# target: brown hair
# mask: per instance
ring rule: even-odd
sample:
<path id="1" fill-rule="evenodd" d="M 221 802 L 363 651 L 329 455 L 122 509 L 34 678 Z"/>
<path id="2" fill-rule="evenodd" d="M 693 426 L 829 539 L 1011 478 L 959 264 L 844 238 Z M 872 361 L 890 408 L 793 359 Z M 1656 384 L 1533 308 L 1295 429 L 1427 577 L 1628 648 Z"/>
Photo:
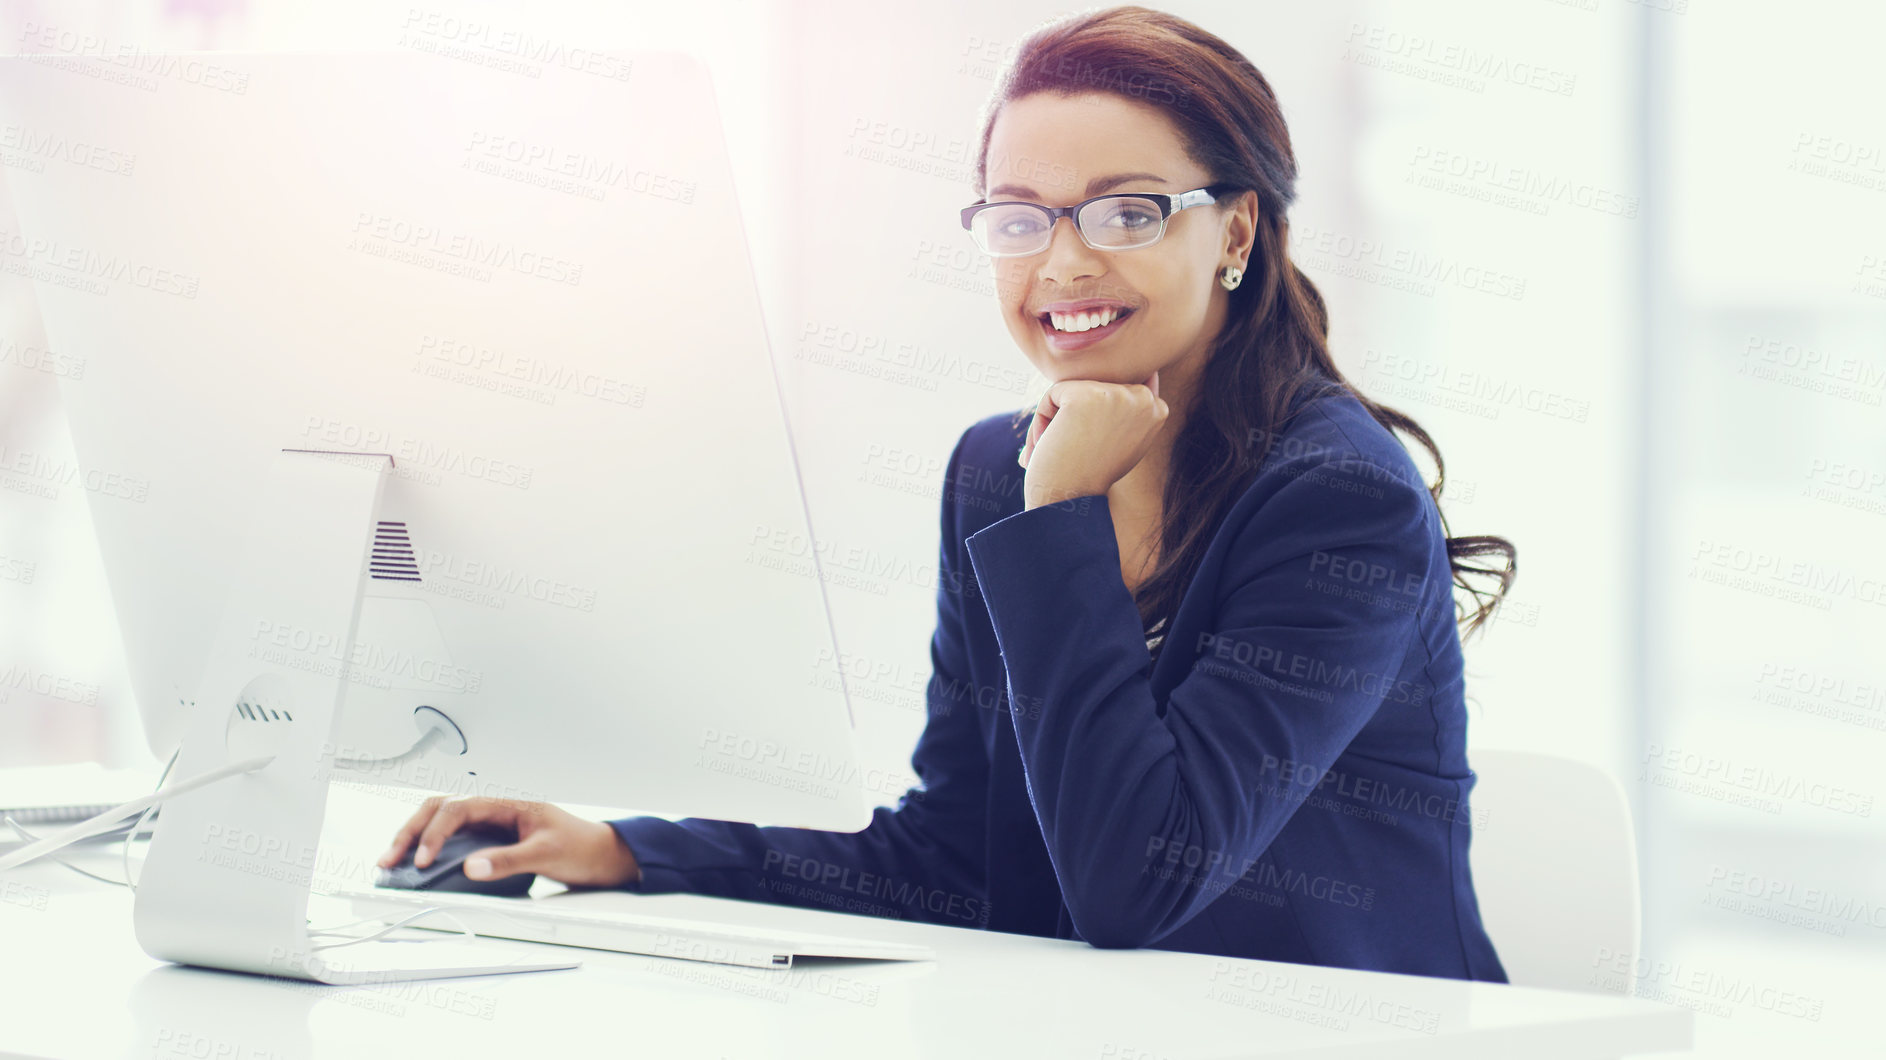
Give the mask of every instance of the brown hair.
<path id="1" fill-rule="evenodd" d="M 1294 199 L 1297 168 L 1280 105 L 1265 78 L 1246 57 L 1220 38 L 1183 19 L 1141 6 L 1119 6 L 1051 21 L 1026 37 L 998 81 L 985 110 L 975 174 L 976 194 L 986 195 L 988 149 L 995 120 L 1003 105 L 1034 93 L 1109 92 L 1160 108 L 1178 129 L 1189 155 L 1210 173 L 1209 181 L 1256 193 L 1260 210 L 1255 251 L 1244 283 L 1230 293 L 1228 318 L 1208 359 L 1192 410 L 1174 444 L 1163 500 L 1160 561 L 1134 593 L 1142 618 L 1150 625 L 1175 610 L 1222 518 L 1254 478 L 1275 437 L 1300 402 L 1327 393 L 1349 392 L 1385 427 L 1413 436 L 1434 457 L 1438 480 L 1428 488 L 1438 510 L 1446 474 L 1436 443 L 1412 418 L 1365 397 L 1341 375 L 1329 354 L 1327 309 L 1315 286 L 1289 259 L 1287 209 Z M 1445 541 L 1454 583 L 1474 598 L 1470 613 L 1457 601 L 1457 617 L 1470 636 L 1490 619 L 1516 576 L 1516 548 L 1502 536 L 1449 537 Z M 1495 554 L 1506 560 L 1497 568 L 1462 561 Z M 1492 577 L 1498 584 L 1481 589 L 1466 576 Z M 1220 195 L 1217 208 L 1226 210 L 1241 194 Z"/>

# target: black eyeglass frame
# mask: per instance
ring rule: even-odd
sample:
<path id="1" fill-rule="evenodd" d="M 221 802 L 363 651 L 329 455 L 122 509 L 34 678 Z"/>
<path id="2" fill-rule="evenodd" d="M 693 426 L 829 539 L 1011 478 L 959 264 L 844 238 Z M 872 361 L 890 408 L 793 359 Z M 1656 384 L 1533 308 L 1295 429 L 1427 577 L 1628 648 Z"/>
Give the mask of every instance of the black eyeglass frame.
<path id="1" fill-rule="evenodd" d="M 1094 196 L 1070 206 L 1057 208 L 1020 200 L 980 201 L 960 210 L 961 226 L 974 237 L 973 219 L 978 212 L 997 206 L 1022 206 L 1031 207 L 1047 215 L 1046 237 L 1041 246 L 1032 251 L 998 254 L 981 247 L 980 240 L 976 241 L 979 250 L 991 257 L 1021 257 L 1037 253 L 1051 245 L 1054 225 L 1063 215 L 1067 217 L 1084 244 L 1092 249 L 1113 252 L 1140 249 L 1156 244 L 1162 239 L 1167 222 L 1174 213 L 1189 208 L 1212 203 L 1230 191 L 1236 190 L 1235 185 L 1221 182 L 1181 193 L 1147 192 L 1115 192 Z M 1151 241 L 1127 247 L 1096 246 L 1081 229 L 1078 219 L 1078 212 L 1096 201 L 1127 197 L 1152 200 L 1161 211 L 1159 232 Z"/>

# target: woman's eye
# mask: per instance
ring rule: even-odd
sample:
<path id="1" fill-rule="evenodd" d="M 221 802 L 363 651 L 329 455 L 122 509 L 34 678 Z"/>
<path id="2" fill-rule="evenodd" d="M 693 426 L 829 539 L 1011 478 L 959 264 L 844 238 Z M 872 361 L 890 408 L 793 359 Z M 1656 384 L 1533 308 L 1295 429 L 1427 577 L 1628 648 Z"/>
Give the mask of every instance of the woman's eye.
<path id="1" fill-rule="evenodd" d="M 1017 215 L 1001 221 L 997 226 L 997 231 L 1002 235 L 1010 237 L 1027 237 L 1039 232 L 1041 228 L 1040 218 L 1032 215 Z"/>
<path id="2" fill-rule="evenodd" d="M 1157 224 L 1159 217 L 1156 211 L 1139 204 L 1126 204 L 1110 207 L 1103 221 L 1106 226 L 1132 231 L 1151 225 Z"/>

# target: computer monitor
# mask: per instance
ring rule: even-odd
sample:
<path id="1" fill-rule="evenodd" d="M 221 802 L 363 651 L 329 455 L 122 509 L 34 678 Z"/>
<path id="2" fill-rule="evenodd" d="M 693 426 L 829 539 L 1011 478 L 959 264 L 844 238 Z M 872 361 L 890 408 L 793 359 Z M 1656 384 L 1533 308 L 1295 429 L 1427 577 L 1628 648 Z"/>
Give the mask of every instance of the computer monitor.
<path id="1" fill-rule="evenodd" d="M 706 67 L 679 52 L 587 51 L 529 64 L 411 47 L 372 52 L 0 58 L 0 116 L 39 165 L 7 168 L 18 228 L 0 235 L 9 272 L 32 275 L 49 348 L 86 366 L 60 385 L 150 750 L 186 776 L 250 754 L 279 756 L 267 768 L 168 802 L 139 887 L 138 936 L 156 957 L 323 979 L 323 968 L 229 937 L 237 928 L 290 953 L 303 937 L 307 884 L 270 888 L 266 848 L 311 849 L 334 765 L 391 762 L 373 782 L 853 832 L 871 820 L 820 567 Z M 235 923 L 204 942 L 205 919 Z"/>

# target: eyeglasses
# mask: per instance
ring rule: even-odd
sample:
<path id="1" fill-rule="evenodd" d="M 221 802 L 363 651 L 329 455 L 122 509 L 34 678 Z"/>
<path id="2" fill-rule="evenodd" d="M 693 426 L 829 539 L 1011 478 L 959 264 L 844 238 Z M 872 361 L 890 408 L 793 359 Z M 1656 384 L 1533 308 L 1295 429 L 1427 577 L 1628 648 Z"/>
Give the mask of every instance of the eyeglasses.
<path id="1" fill-rule="evenodd" d="M 1086 246 L 1099 250 L 1126 250 L 1149 246 L 1161 240 L 1168 218 L 1177 211 L 1214 202 L 1232 186 L 1217 184 L 1178 194 L 1146 192 L 1104 194 L 1070 206 L 1055 208 L 1022 201 L 979 202 L 961 210 L 961 222 L 983 252 L 993 257 L 1032 256 L 1050 245 L 1054 223 L 1062 216 L 1069 217 Z"/>

